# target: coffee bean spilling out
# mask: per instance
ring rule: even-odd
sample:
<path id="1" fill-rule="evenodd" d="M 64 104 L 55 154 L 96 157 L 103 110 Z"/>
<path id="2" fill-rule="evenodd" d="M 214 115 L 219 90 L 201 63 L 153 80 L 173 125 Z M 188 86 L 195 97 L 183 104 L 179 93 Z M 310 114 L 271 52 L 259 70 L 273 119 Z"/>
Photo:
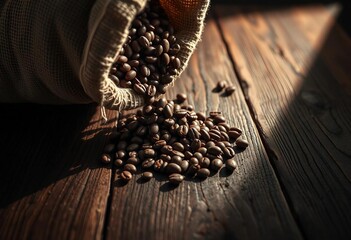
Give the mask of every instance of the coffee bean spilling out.
<path id="1" fill-rule="evenodd" d="M 216 86 L 214 90 L 216 91 L 214 92 L 222 92 L 220 91 L 224 90 L 225 95 L 228 96 L 232 95 L 235 91 L 237 89 L 232 85 L 228 85 L 227 82 L 223 80 L 224 81 L 219 81 Z"/>
<path id="2" fill-rule="evenodd" d="M 152 103 L 155 99 L 156 94 L 165 94 L 168 85 L 174 80 L 174 76 L 178 73 L 181 63 L 177 55 L 181 48 L 174 34 L 174 29 L 171 25 L 164 11 L 157 0 L 149 1 L 143 12 L 138 15 L 133 21 L 129 30 L 129 34 L 111 70 L 110 74 L 110 78 L 118 86 L 124 88 L 132 88 L 136 93 L 144 96 L 147 103 Z"/>
<path id="3" fill-rule="evenodd" d="M 238 128 L 229 126 L 221 112 L 210 112 L 209 116 L 193 110 L 193 106 L 189 105 L 182 105 L 178 103 L 185 101 L 186 95 L 177 95 L 177 101 L 167 100 L 163 98 L 155 101 L 151 104 L 145 106 L 134 114 L 119 120 L 116 132 L 113 133 L 113 137 L 110 144 L 106 145 L 101 161 L 108 164 L 107 157 L 113 160 L 116 167 L 121 169 L 120 178 L 125 181 L 131 180 L 133 175 L 139 172 L 143 172 L 142 179 L 149 180 L 153 177 L 153 172 L 159 172 L 167 174 L 171 184 L 178 184 L 188 177 L 197 177 L 204 180 L 212 173 L 218 172 L 224 166 L 229 173 L 234 171 L 237 167 L 237 163 L 235 159 L 235 155 L 240 149 L 242 150 L 248 147 L 248 141 L 241 137 L 242 131 Z"/>

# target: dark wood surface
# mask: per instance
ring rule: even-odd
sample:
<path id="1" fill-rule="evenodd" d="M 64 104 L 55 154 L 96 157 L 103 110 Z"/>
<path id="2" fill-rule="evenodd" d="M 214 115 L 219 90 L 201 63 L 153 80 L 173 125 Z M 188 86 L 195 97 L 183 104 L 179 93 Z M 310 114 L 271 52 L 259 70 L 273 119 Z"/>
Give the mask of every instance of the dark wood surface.
<path id="1" fill-rule="evenodd" d="M 137 175 L 128 185 L 118 180 L 118 171 L 112 167 L 102 166 L 97 160 L 116 122 L 116 112 L 108 111 L 108 123 L 101 124 L 100 109 L 94 105 L 78 106 L 42 106 L 30 104 L 1 104 L 0 145 L 1 168 L 0 173 L 0 239 L 350 239 L 351 213 L 351 124 L 351 66 L 349 59 L 351 52 L 351 41 L 334 22 L 338 12 L 337 7 L 314 6 L 240 9 L 235 7 L 216 8 L 208 19 L 202 41 L 191 59 L 188 67 L 167 95 L 171 99 L 179 92 L 186 92 L 197 111 L 208 112 L 214 110 L 223 111 L 230 124 L 243 128 L 245 137 L 250 141 L 250 148 L 236 155 L 240 168 L 230 176 L 224 170 L 204 181 L 188 180 L 176 188 L 169 185 L 164 177 L 160 176 L 144 184 Z M 237 90 L 230 98 L 211 92 L 218 80 L 231 81 Z"/>

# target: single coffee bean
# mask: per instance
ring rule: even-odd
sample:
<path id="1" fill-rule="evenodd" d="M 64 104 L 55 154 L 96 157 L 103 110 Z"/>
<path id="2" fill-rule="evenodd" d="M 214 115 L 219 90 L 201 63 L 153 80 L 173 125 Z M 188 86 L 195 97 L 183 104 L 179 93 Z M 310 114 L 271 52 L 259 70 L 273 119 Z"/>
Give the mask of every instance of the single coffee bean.
<path id="1" fill-rule="evenodd" d="M 228 130 L 228 136 L 229 136 L 231 140 L 235 140 L 240 137 L 242 133 L 234 130 L 230 130 L 229 132 Z"/>
<path id="2" fill-rule="evenodd" d="M 185 159 L 189 159 L 194 155 L 189 151 L 188 150 L 184 152 L 184 157 Z"/>
<path id="3" fill-rule="evenodd" d="M 181 173 L 182 171 L 181 167 L 178 164 L 174 163 L 169 163 L 166 168 L 166 171 L 170 174 L 177 173 Z"/>
<path id="4" fill-rule="evenodd" d="M 214 123 L 216 124 L 225 122 L 226 120 L 222 115 L 218 115 L 214 117 Z"/>
<path id="5" fill-rule="evenodd" d="M 185 160 L 184 160 L 178 165 L 180 166 L 182 171 L 180 172 L 184 173 L 188 170 L 189 166 L 189 162 Z"/>
<path id="6" fill-rule="evenodd" d="M 223 152 L 220 147 L 216 146 L 211 146 L 213 147 L 209 147 L 207 152 L 210 154 L 217 156 L 218 155 L 222 154 Z"/>
<path id="7" fill-rule="evenodd" d="M 184 158 L 184 154 L 183 153 L 179 151 L 173 150 L 170 154 L 173 156 L 181 156 L 179 157 Z"/>
<path id="8" fill-rule="evenodd" d="M 139 144 L 133 143 L 129 145 L 128 145 L 126 149 L 128 151 L 134 151 L 138 149 L 139 148 Z"/>
<path id="9" fill-rule="evenodd" d="M 205 121 L 206 117 L 206 115 L 204 113 L 198 112 L 196 114 L 199 120 Z"/>
<path id="10" fill-rule="evenodd" d="M 154 166 L 154 170 L 156 171 L 160 171 L 158 172 L 162 171 L 164 163 L 165 162 L 161 159 L 157 159 L 159 160 L 156 160 L 153 166 Z"/>
<path id="11" fill-rule="evenodd" d="M 218 91 L 222 91 L 225 87 L 226 89 L 227 83 L 227 82 L 223 80 L 224 81 L 219 81 L 216 86 L 216 88 Z"/>
<path id="12" fill-rule="evenodd" d="M 191 143 L 191 147 L 194 152 L 198 150 L 201 146 L 201 141 L 198 139 L 197 139 L 193 140 L 193 142 Z"/>
<path id="13" fill-rule="evenodd" d="M 173 110 L 171 105 L 169 104 L 168 104 L 163 108 L 163 112 L 166 118 L 171 118 L 173 115 Z"/>
<path id="14" fill-rule="evenodd" d="M 161 43 L 161 44 L 163 48 L 163 52 L 166 53 L 169 51 L 170 47 L 169 41 L 167 39 L 163 39 Z"/>
<path id="15" fill-rule="evenodd" d="M 127 72 L 125 76 L 125 78 L 128 82 L 129 81 L 135 78 L 137 74 L 136 71 L 132 70 L 131 70 Z"/>
<path id="16" fill-rule="evenodd" d="M 146 93 L 146 89 L 144 85 L 142 84 L 135 84 L 133 88 L 133 89 L 137 94 L 144 95 Z"/>
<path id="17" fill-rule="evenodd" d="M 149 126 L 149 130 L 150 134 L 155 134 L 159 132 L 159 127 L 157 123 L 154 123 Z"/>
<path id="18" fill-rule="evenodd" d="M 204 156 L 205 156 L 207 152 L 207 148 L 203 147 L 200 147 L 197 151 L 203 155 Z"/>
<path id="19" fill-rule="evenodd" d="M 138 39 L 139 45 L 143 48 L 144 48 L 148 47 L 150 43 L 148 39 L 144 36 L 142 36 Z M 151 39 L 151 36 L 150 37 Z"/>
<path id="20" fill-rule="evenodd" d="M 205 141 L 209 141 L 211 138 L 210 134 L 209 133 L 209 132 L 204 129 L 201 129 L 200 132 L 201 138 L 205 140 Z"/>
<path id="21" fill-rule="evenodd" d="M 106 154 L 103 154 L 100 159 L 101 162 L 105 164 L 107 164 L 111 163 L 111 159 L 110 155 Z"/>
<path id="22" fill-rule="evenodd" d="M 174 173 L 170 175 L 169 176 L 169 182 L 173 184 L 177 184 L 181 183 L 184 179 L 184 176 L 178 173 Z"/>
<path id="23" fill-rule="evenodd" d="M 129 158 L 128 158 L 126 162 L 127 164 L 131 164 L 136 165 L 140 163 L 140 159 L 137 157 L 131 157 Z"/>
<path id="24" fill-rule="evenodd" d="M 179 165 L 183 159 L 182 157 L 175 155 L 171 157 L 171 162 Z"/>
<path id="25" fill-rule="evenodd" d="M 164 154 L 171 154 L 173 150 L 172 146 L 168 145 L 166 145 L 161 148 L 161 152 Z"/>
<path id="26" fill-rule="evenodd" d="M 120 176 L 121 176 L 121 179 L 125 181 L 130 181 L 131 180 L 133 175 L 132 174 L 132 173 L 126 170 L 122 172 Z"/>
<path id="27" fill-rule="evenodd" d="M 178 127 L 177 130 L 177 134 L 181 137 L 185 137 L 188 133 L 189 129 L 188 126 L 184 125 L 182 125 Z"/>
<path id="28" fill-rule="evenodd" d="M 217 159 L 213 159 L 211 162 L 211 168 L 212 170 L 217 172 L 223 165 L 223 161 L 221 159 L 215 158 Z"/>
<path id="29" fill-rule="evenodd" d="M 203 168 L 207 168 L 209 167 L 211 162 L 209 158 L 208 157 L 204 157 L 199 160 L 199 165 Z"/>
<path id="30" fill-rule="evenodd" d="M 142 179 L 146 180 L 147 181 L 151 180 L 153 177 L 153 173 L 148 171 L 147 171 L 143 173 L 142 174 Z"/>
<path id="31" fill-rule="evenodd" d="M 144 168 L 144 169 L 152 167 L 154 165 L 155 161 L 153 158 L 148 158 L 142 162 L 142 168 Z"/>
<path id="32" fill-rule="evenodd" d="M 203 179 L 207 178 L 210 174 L 210 173 L 209 169 L 205 168 L 201 168 L 197 171 L 196 176 Z"/>
<path id="33" fill-rule="evenodd" d="M 228 96 L 233 94 L 235 92 L 236 88 L 233 86 L 229 86 L 225 88 L 225 92 L 227 96 L 228 94 Z"/>
<path id="34" fill-rule="evenodd" d="M 177 151 L 183 152 L 184 150 L 184 145 L 183 144 L 179 142 L 176 142 L 172 144 L 172 148 Z"/>
<path id="35" fill-rule="evenodd" d="M 125 171 L 129 171 L 131 173 L 135 174 L 137 171 L 136 166 L 132 164 L 129 163 L 124 165 L 124 169 Z"/>
<path id="36" fill-rule="evenodd" d="M 124 163 L 122 159 L 117 159 L 114 161 L 114 165 L 118 168 L 122 167 Z"/>
<path id="37" fill-rule="evenodd" d="M 150 74 L 150 70 L 147 66 L 143 65 L 142 67 L 141 65 L 140 72 L 142 76 L 146 77 L 150 76 L 151 72 Z"/>
<path id="38" fill-rule="evenodd" d="M 187 98 L 186 94 L 182 93 L 176 95 L 177 102 L 181 104 L 182 103 L 186 101 L 187 99 Z"/>
<path id="39" fill-rule="evenodd" d="M 231 172 L 235 170 L 237 167 L 237 162 L 233 159 L 228 159 L 225 164 L 227 170 L 231 171 Z"/>
<path id="40" fill-rule="evenodd" d="M 238 138 L 235 142 L 236 146 L 240 148 L 247 148 L 249 144 L 248 141 L 242 138 Z"/>

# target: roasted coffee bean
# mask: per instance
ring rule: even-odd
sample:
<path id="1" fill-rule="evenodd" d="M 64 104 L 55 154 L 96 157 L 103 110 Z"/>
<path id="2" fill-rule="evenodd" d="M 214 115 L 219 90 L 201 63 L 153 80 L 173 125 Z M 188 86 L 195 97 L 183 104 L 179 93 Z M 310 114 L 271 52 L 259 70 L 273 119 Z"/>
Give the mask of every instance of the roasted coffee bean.
<path id="1" fill-rule="evenodd" d="M 176 142 L 172 144 L 172 148 L 177 151 L 183 152 L 184 150 L 184 145 L 183 144 L 179 142 Z"/>
<path id="2" fill-rule="evenodd" d="M 174 173 L 170 175 L 169 176 L 169 182 L 173 184 L 179 184 L 184 180 L 184 176 L 178 173 Z"/>
<path id="3" fill-rule="evenodd" d="M 139 144 L 133 143 L 129 145 L 128 145 L 126 149 L 128 151 L 134 151 L 138 149 L 139 148 Z"/>
<path id="4" fill-rule="evenodd" d="M 244 148 L 243 149 L 248 147 L 249 144 L 248 141 L 242 138 L 238 138 L 235 142 L 236 146 L 240 148 Z"/>
<path id="5" fill-rule="evenodd" d="M 232 171 L 234 171 L 237 167 L 237 162 L 233 159 L 228 159 L 225 164 L 227 170 Z"/>
<path id="6" fill-rule="evenodd" d="M 197 151 L 203 155 L 204 156 L 205 156 L 207 152 L 207 148 L 203 147 L 200 147 Z"/>
<path id="7" fill-rule="evenodd" d="M 153 166 L 154 166 L 154 170 L 157 171 L 162 171 L 164 162 L 162 159 L 157 159 L 159 160 L 156 160 Z"/>
<path id="8" fill-rule="evenodd" d="M 191 140 L 195 140 L 200 138 L 201 134 L 195 127 L 194 127 L 190 128 L 190 129 L 188 133 L 188 135 Z"/>
<path id="9" fill-rule="evenodd" d="M 143 175 L 141 176 L 143 180 L 144 179 L 146 181 L 148 181 L 152 179 L 153 177 L 153 173 L 148 171 L 145 172 L 141 174 Z"/>
<path id="10" fill-rule="evenodd" d="M 217 172 L 223 165 L 223 161 L 221 159 L 215 158 L 217 159 L 213 159 L 211 162 L 211 168 L 212 170 Z"/>
<path id="11" fill-rule="evenodd" d="M 189 129 L 188 126 L 184 125 L 179 126 L 176 130 L 177 134 L 181 137 L 185 137 L 188 133 Z"/>
<path id="12" fill-rule="evenodd" d="M 185 160 L 183 160 L 179 165 L 181 169 L 181 172 L 184 173 L 188 170 L 189 166 L 189 162 Z"/>
<path id="13" fill-rule="evenodd" d="M 124 163 L 122 159 L 117 159 L 114 161 L 114 165 L 118 168 L 122 167 Z"/>
<path id="14" fill-rule="evenodd" d="M 161 159 L 165 162 L 170 162 L 172 157 L 169 155 L 165 154 L 161 154 L 160 156 L 160 160 Z"/>
<path id="15" fill-rule="evenodd" d="M 189 159 L 194 155 L 189 151 L 185 151 L 184 154 L 185 159 Z"/>
<path id="16" fill-rule="evenodd" d="M 210 174 L 210 173 L 209 169 L 205 168 L 201 168 L 197 171 L 196 176 L 203 179 L 207 178 Z"/>
<path id="17" fill-rule="evenodd" d="M 204 157 L 199 160 L 199 165 L 203 168 L 207 168 L 209 167 L 211 162 L 209 158 L 208 157 Z"/>
<path id="18" fill-rule="evenodd" d="M 206 117 L 206 115 L 204 113 L 198 112 L 196 114 L 198 118 L 198 120 L 200 120 L 205 121 Z"/>
<path id="19" fill-rule="evenodd" d="M 166 118 L 171 118 L 173 115 L 173 110 L 171 105 L 169 104 L 168 104 L 163 108 L 163 112 Z"/>
<path id="20" fill-rule="evenodd" d="M 165 154 L 171 154 L 173 150 L 173 149 L 170 145 L 166 145 L 161 148 L 161 152 Z"/>
<path id="21" fill-rule="evenodd" d="M 154 157 L 156 154 L 155 150 L 151 148 L 146 148 L 148 149 L 144 149 L 144 155 L 146 158 L 150 157 Z"/>
<path id="22" fill-rule="evenodd" d="M 135 84 L 133 88 L 133 89 L 137 94 L 144 95 L 146 93 L 146 89 L 144 85 L 142 84 Z"/>
<path id="23" fill-rule="evenodd" d="M 191 143 L 191 147 L 194 152 L 198 150 L 201 146 L 201 141 L 198 139 L 197 139 L 193 140 L 193 142 Z"/>
<path id="24" fill-rule="evenodd" d="M 156 92 L 157 91 L 155 86 L 151 85 L 149 85 L 147 89 L 147 96 L 151 97 L 155 96 Z"/>
<path id="25" fill-rule="evenodd" d="M 105 164 L 107 164 L 111 163 L 111 159 L 110 155 L 106 154 L 103 154 L 100 159 L 101 162 Z"/>
<path id="26" fill-rule="evenodd" d="M 182 103 L 186 101 L 187 99 L 187 98 L 186 94 L 182 93 L 183 94 L 177 94 L 176 97 L 178 103 Z"/>
<path id="27" fill-rule="evenodd" d="M 126 171 L 130 171 L 128 172 L 135 174 L 137 171 L 136 166 L 132 164 L 128 163 L 129 164 L 125 164 L 123 169 Z"/>
<path id="28" fill-rule="evenodd" d="M 241 132 L 235 131 L 236 130 L 232 130 L 228 131 L 228 136 L 229 136 L 231 140 L 235 140 L 241 136 Z"/>
<path id="29" fill-rule="evenodd" d="M 155 134 L 159 132 L 159 127 L 157 123 L 154 123 L 150 125 L 149 128 L 149 133 L 151 134 Z"/>
<path id="30" fill-rule="evenodd" d="M 132 151 L 128 153 L 128 156 L 131 157 L 137 157 L 138 155 L 139 154 L 135 151 Z"/>
<path id="31" fill-rule="evenodd" d="M 142 162 L 142 168 L 144 168 L 144 169 L 152 167 L 154 165 L 155 161 L 153 158 L 148 158 Z"/>
<path id="32" fill-rule="evenodd" d="M 193 155 L 193 157 L 197 158 L 199 161 L 203 158 L 203 155 L 199 152 L 195 152 Z"/>
<path id="33" fill-rule="evenodd" d="M 209 141 L 211 138 L 210 134 L 209 133 L 209 132 L 204 129 L 201 129 L 200 132 L 201 138 L 205 140 L 205 141 Z"/>
<path id="34" fill-rule="evenodd" d="M 209 147 L 207 151 L 208 154 L 211 154 L 216 156 L 222 154 L 223 152 L 220 147 L 216 146 L 211 146 L 213 147 Z"/>
<path id="35" fill-rule="evenodd" d="M 191 165 L 195 165 L 199 163 L 199 162 L 198 158 L 194 157 L 191 157 L 189 161 L 189 162 Z"/>
<path id="36" fill-rule="evenodd" d="M 184 154 L 183 153 L 179 151 L 173 150 L 170 154 L 173 156 L 181 156 L 179 157 L 184 158 Z"/>
<path id="37" fill-rule="evenodd" d="M 178 164 L 174 163 L 169 163 L 166 168 L 166 171 L 170 174 L 177 173 L 181 173 L 182 171 L 181 167 Z"/>
<path id="38" fill-rule="evenodd" d="M 140 163 L 140 162 L 139 158 L 135 157 L 130 157 L 132 158 L 128 158 L 126 162 L 127 164 L 131 164 L 136 165 Z"/>
<path id="39" fill-rule="evenodd" d="M 216 86 L 216 88 L 218 91 L 222 91 L 225 87 L 226 89 L 227 83 L 226 81 L 219 81 Z"/>
<path id="40" fill-rule="evenodd" d="M 213 122 L 216 124 L 225 122 L 227 120 L 221 115 L 217 115 L 216 117 L 215 115 Z"/>
<path id="41" fill-rule="evenodd" d="M 118 160 L 118 158 L 121 159 L 125 159 L 127 155 L 126 151 L 122 150 L 118 150 L 115 155 Z"/>
<path id="42" fill-rule="evenodd" d="M 120 176 L 122 180 L 126 181 L 130 181 L 131 180 L 133 176 L 132 173 L 126 170 L 122 172 Z"/>
<path id="43" fill-rule="evenodd" d="M 154 149 L 159 149 L 166 145 L 168 143 L 164 140 L 163 139 L 156 141 L 153 146 Z"/>
<path id="44" fill-rule="evenodd" d="M 236 88 L 233 86 L 229 86 L 225 88 L 225 94 L 229 96 L 230 95 L 231 95 L 235 92 Z"/>

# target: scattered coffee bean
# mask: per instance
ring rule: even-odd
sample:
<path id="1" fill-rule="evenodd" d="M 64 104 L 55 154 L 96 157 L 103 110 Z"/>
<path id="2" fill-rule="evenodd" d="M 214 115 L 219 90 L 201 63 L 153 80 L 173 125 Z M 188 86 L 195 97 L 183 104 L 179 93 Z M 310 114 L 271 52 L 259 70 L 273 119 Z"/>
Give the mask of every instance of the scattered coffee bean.
<path id="1" fill-rule="evenodd" d="M 130 181 L 131 180 L 133 175 L 132 174 L 131 172 L 125 170 L 125 171 L 122 172 L 121 175 L 120 174 L 122 180 L 126 181 Z"/>
<path id="2" fill-rule="evenodd" d="M 227 83 L 227 82 L 223 80 L 224 81 L 219 81 L 216 86 L 216 90 L 218 91 L 222 91 L 225 87 L 226 89 Z"/>
<path id="3" fill-rule="evenodd" d="M 153 173 L 151 172 L 147 172 L 149 171 L 142 173 L 142 178 L 147 181 L 151 180 L 153 177 Z"/>
<path id="4" fill-rule="evenodd" d="M 118 168 L 122 167 L 123 165 L 124 164 L 122 159 L 117 159 L 114 161 L 114 165 Z"/>
<path id="5" fill-rule="evenodd" d="M 129 163 L 129 164 L 124 165 L 124 169 L 125 171 L 129 171 L 131 173 L 135 174 L 137 171 L 136 166 L 132 164 Z"/>
<path id="6" fill-rule="evenodd" d="M 249 144 L 248 141 L 242 138 L 238 138 L 235 142 L 236 146 L 240 148 L 247 148 Z"/>
<path id="7" fill-rule="evenodd" d="M 213 159 L 211 163 L 211 169 L 217 172 L 223 165 L 223 164 L 222 160 L 217 158 L 218 159 Z"/>
<path id="8" fill-rule="evenodd" d="M 209 169 L 205 168 L 201 168 L 197 171 L 196 176 L 203 179 L 208 177 L 210 174 L 210 173 Z"/>
<path id="9" fill-rule="evenodd" d="M 231 95 L 235 92 L 236 88 L 233 86 L 229 86 L 225 88 L 225 93 L 227 96 Z"/>
<path id="10" fill-rule="evenodd" d="M 109 154 L 103 154 L 100 159 L 101 162 L 105 164 L 107 164 L 111 163 L 111 158 Z"/>
<path id="11" fill-rule="evenodd" d="M 184 179 L 184 176 L 180 174 L 176 173 L 172 173 L 174 174 L 169 175 L 169 182 L 173 184 L 177 184 L 181 183 Z"/>
<path id="12" fill-rule="evenodd" d="M 181 104 L 182 103 L 186 101 L 187 99 L 187 98 L 186 94 L 177 94 L 176 96 L 177 102 Z"/>
<path id="13" fill-rule="evenodd" d="M 226 169 L 232 172 L 233 171 L 237 168 L 237 162 L 233 159 L 228 159 L 225 164 L 226 165 Z"/>

